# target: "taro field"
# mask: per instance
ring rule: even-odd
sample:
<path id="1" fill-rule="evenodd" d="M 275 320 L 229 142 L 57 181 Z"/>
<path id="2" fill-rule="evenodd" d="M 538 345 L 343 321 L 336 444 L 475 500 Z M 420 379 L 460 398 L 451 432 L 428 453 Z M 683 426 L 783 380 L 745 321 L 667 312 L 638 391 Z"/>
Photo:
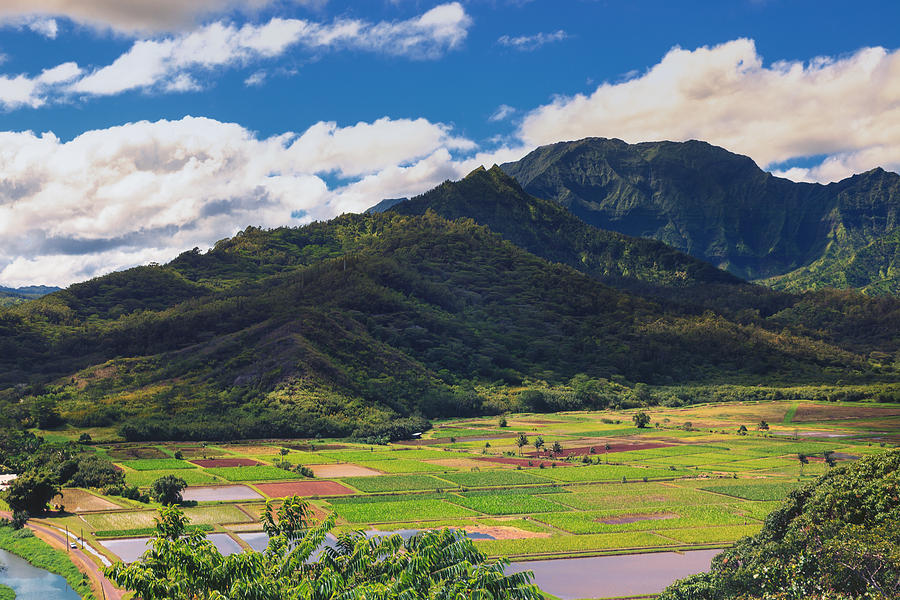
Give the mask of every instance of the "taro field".
<path id="1" fill-rule="evenodd" d="M 760 530 L 767 515 L 791 493 L 829 470 L 894 443 L 900 433 L 900 405 L 796 402 L 736 402 L 678 408 L 647 408 L 650 426 L 639 429 L 632 425 L 632 411 L 613 411 L 507 415 L 504 428 L 497 417 L 457 419 L 439 422 L 419 439 L 385 445 L 367 445 L 336 439 L 208 443 L 106 444 L 94 447 L 121 468 L 128 484 L 147 490 L 161 476 L 173 475 L 186 481 L 194 500 L 185 507 L 191 525 L 239 540 L 239 533 L 262 531 L 260 520 L 265 501 L 298 494 L 308 500 L 317 520 L 334 513 L 338 530 L 409 531 L 448 526 L 478 534 L 476 545 L 488 555 L 524 559 L 725 547 Z M 113 561 L 118 557 L 97 542 L 97 536 L 146 535 L 153 528 L 156 504 L 103 495 L 102 490 L 78 490 L 69 515 L 49 519 L 83 534 L 90 544 Z M 311 466 L 317 477 L 304 477 L 296 467 Z M 515 440 L 522 433 L 529 441 L 520 447 Z"/>

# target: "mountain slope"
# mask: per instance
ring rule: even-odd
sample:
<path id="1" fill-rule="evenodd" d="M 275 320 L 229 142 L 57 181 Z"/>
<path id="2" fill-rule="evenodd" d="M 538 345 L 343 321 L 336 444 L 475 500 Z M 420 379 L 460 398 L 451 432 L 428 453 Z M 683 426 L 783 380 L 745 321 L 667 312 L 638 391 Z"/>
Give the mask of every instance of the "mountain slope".
<path id="1" fill-rule="evenodd" d="M 294 229 L 248 230 L 205 253 L 189 251 L 166 266 L 143 267 L 99 278 L 0 313 L 0 409 L 27 424 L 36 411 L 56 410 L 68 422 L 79 425 L 124 424 L 122 431 L 133 439 L 250 437 L 381 432 L 397 427 L 398 417 L 479 414 L 504 408 L 473 387 L 517 385 L 526 380 L 564 383 L 580 373 L 608 386 L 610 377 L 621 382 L 823 382 L 868 380 L 894 376 L 889 368 L 876 366 L 867 354 L 875 348 L 887 353 L 896 351 L 896 328 L 888 322 L 887 338 L 875 346 L 851 332 L 859 347 L 832 335 L 827 319 L 807 334 L 793 334 L 795 317 L 785 312 L 772 328 L 761 318 L 739 322 L 716 314 L 686 315 L 609 287 L 566 266 L 538 258 L 470 220 L 450 222 L 434 214 L 407 216 L 390 213 L 347 216 Z M 900 314 L 896 305 L 882 307 L 888 316 Z M 145 287 L 153 292 L 146 295 L 132 293 Z"/>
<path id="2" fill-rule="evenodd" d="M 470 218 L 499 234 L 514 244 L 548 260 L 569 265 L 611 285 L 626 286 L 630 283 L 669 287 L 689 287 L 707 284 L 742 285 L 742 281 L 702 261 L 693 258 L 657 241 L 630 237 L 590 226 L 557 204 L 527 195 L 516 181 L 495 166 L 489 170 L 480 167 L 458 182 L 447 182 L 411 200 L 396 204 L 387 210 L 403 214 L 424 214 L 429 209 L 448 219 Z"/>
<path id="3" fill-rule="evenodd" d="M 900 175 L 878 169 L 828 185 L 796 183 L 765 173 L 748 158 L 702 142 L 651 142 L 631 145 L 616 139 L 590 138 L 540 147 L 519 161 L 502 165 L 503 170 L 515 178 L 529 194 L 556 201 L 590 224 L 634 236 L 655 238 L 748 280 L 761 280 L 775 288 L 796 291 L 834 285 L 864 289 L 869 292 L 900 291 L 893 275 L 889 240 L 900 219 Z M 852 266 L 852 277 L 844 279 L 839 272 Z"/>

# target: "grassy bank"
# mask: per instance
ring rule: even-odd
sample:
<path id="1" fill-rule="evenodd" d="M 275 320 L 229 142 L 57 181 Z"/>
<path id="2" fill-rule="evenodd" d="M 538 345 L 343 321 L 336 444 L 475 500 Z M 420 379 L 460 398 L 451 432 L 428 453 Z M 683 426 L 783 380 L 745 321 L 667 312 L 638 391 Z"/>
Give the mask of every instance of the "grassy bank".
<path id="1" fill-rule="evenodd" d="M 0 600 L 15 600 L 16 594 L 14 590 L 6 585 L 0 584 Z"/>
<path id="2" fill-rule="evenodd" d="M 96 600 L 91 590 L 90 583 L 70 560 L 65 552 L 55 549 L 36 537 L 28 530 L 14 530 L 8 526 L 0 526 L 0 548 L 6 550 L 24 558 L 37 567 L 63 576 L 71 587 L 85 600 Z M 0 599 L 4 599 L 3 590 L 0 590 Z M 9 598 L 15 598 L 14 594 Z"/>

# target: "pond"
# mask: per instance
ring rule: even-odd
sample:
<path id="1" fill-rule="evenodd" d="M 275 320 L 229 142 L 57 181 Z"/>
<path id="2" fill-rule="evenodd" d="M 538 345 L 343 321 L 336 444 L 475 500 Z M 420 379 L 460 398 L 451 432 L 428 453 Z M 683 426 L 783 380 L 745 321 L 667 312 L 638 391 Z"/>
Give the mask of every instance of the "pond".
<path id="1" fill-rule="evenodd" d="M 8 586 L 15 590 L 17 600 L 79 600 L 80 596 L 69 586 L 63 577 L 32 565 L 22 558 L 4 550 L 0 549 L 0 583 Z"/>
<path id="2" fill-rule="evenodd" d="M 722 550 L 700 550 L 681 553 L 671 552 L 518 562 L 510 564 L 507 573 L 529 570 L 535 572 L 533 582 L 546 592 L 564 600 L 573 600 L 581 598 L 602 598 L 636 596 L 657 594 L 678 579 L 709 570 L 712 558 Z"/>

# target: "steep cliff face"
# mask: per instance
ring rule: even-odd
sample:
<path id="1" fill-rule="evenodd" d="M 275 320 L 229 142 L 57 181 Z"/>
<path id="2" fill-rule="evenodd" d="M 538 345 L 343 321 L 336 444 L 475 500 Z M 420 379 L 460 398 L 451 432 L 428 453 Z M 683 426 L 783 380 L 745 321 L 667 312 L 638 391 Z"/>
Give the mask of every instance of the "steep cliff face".
<path id="1" fill-rule="evenodd" d="M 590 138 L 541 147 L 517 162 L 502 165 L 503 170 L 518 180 L 527 193 L 559 203 L 590 224 L 630 235 L 657 239 L 746 279 L 763 280 L 774 287 L 797 290 L 833 285 L 879 291 L 897 291 L 890 282 L 889 265 L 871 262 L 883 252 L 884 241 L 857 259 L 858 252 L 894 232 L 900 200 L 900 175 L 878 169 L 829 185 L 797 183 L 764 172 L 750 159 L 700 141 L 630 144 L 614 139 Z M 857 267 L 851 283 L 828 273 L 852 262 Z"/>

